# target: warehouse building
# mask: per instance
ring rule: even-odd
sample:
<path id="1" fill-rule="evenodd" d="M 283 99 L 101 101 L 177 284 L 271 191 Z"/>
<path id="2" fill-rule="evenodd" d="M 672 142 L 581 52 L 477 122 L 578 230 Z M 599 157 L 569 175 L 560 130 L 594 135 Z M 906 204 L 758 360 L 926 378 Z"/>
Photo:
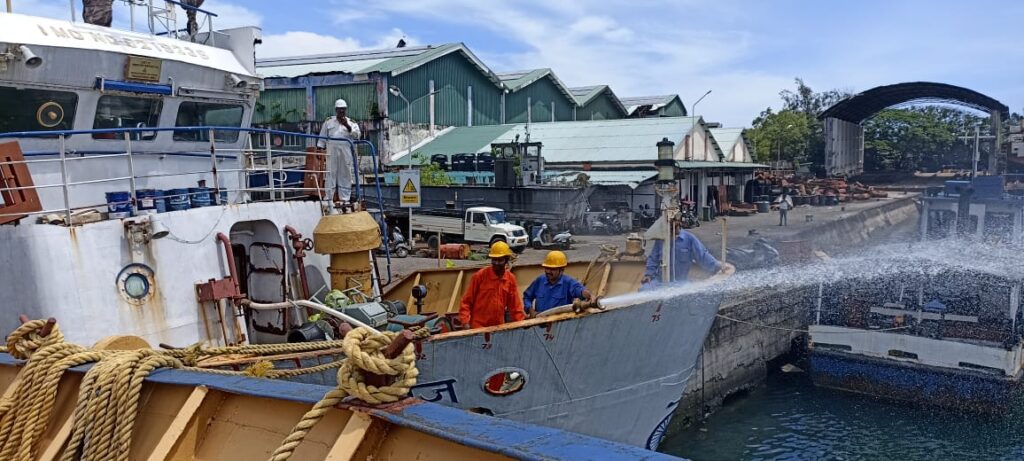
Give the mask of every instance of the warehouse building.
<path id="1" fill-rule="evenodd" d="M 575 120 L 579 121 L 588 120 L 606 120 L 627 118 L 627 112 L 622 103 L 607 85 L 590 86 L 569 88 L 577 103 L 576 115 Z"/>
<path id="2" fill-rule="evenodd" d="M 375 143 L 386 158 L 394 146 L 413 144 L 434 133 L 437 127 L 485 125 L 501 123 L 503 86 L 500 79 L 462 43 L 306 56 L 258 59 L 257 72 L 265 78 L 265 90 L 259 100 L 253 124 L 293 124 L 302 131 L 316 132 L 319 124 L 334 113 L 333 102 L 343 97 L 349 103 L 349 115 L 361 123 L 365 137 Z"/>
<path id="3" fill-rule="evenodd" d="M 662 117 L 687 116 L 686 109 L 678 95 L 664 95 L 662 96 L 647 96 L 622 98 L 621 101 L 626 108 L 629 118 Z"/>
<path id="4" fill-rule="evenodd" d="M 504 114 L 503 123 L 549 122 L 575 120 L 576 101 L 564 83 L 560 81 L 551 69 L 543 68 L 523 71 L 500 73 L 498 75 L 507 90 L 504 96 Z"/>

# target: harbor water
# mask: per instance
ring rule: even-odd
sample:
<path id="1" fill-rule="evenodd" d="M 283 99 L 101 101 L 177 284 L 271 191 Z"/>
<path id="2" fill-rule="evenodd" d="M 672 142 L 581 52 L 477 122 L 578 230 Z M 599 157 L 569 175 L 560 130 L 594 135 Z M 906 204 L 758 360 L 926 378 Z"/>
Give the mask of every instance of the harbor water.
<path id="1" fill-rule="evenodd" d="M 748 392 L 732 396 L 704 422 L 683 427 L 678 421 L 672 423 L 658 451 L 698 461 L 750 460 L 1024 460 L 1024 413 L 1019 407 L 1008 416 L 957 413 L 936 408 L 813 386 L 807 374 L 798 368 L 792 373 L 782 373 L 778 364 L 769 370 L 768 381 Z M 933 271 L 932 261 L 980 272 L 1020 273 L 1023 269 L 1014 248 L 1001 249 L 951 241 L 915 243 L 912 224 L 896 228 L 870 245 L 837 252 L 833 260 L 820 266 L 754 271 L 738 274 L 722 289 L 736 289 L 736 283 L 749 287 L 797 286 L 846 278 L 872 277 L 893 270 L 909 258 L 915 261 L 915 270 L 925 274 Z M 966 279 L 957 289 L 968 293 L 973 282 Z"/>
<path id="2" fill-rule="evenodd" d="M 734 398 L 702 424 L 668 432 L 660 448 L 662 452 L 698 461 L 739 460 L 1018 460 L 1024 459 L 1024 415 L 1006 416 L 966 415 L 925 407 L 883 400 L 863 395 L 815 387 L 803 373 L 773 373 L 765 384 L 746 395 Z"/>

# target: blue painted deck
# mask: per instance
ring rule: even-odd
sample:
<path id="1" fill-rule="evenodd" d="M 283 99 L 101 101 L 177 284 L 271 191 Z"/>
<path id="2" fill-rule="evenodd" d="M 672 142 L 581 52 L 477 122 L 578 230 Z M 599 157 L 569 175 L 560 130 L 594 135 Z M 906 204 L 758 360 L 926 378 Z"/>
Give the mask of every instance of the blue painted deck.
<path id="1" fill-rule="evenodd" d="M 569 461 L 600 460 L 679 460 L 679 458 L 627 445 L 556 429 L 526 424 L 504 419 L 486 416 L 427 402 L 418 401 L 414 404 L 383 409 L 370 408 L 367 413 L 396 425 L 412 429 L 463 445 L 503 454 L 516 459 L 529 460 L 565 460 Z M 223 375 L 172 369 L 162 369 L 154 372 L 146 381 L 174 385 L 203 386 L 230 393 L 313 404 L 332 388 L 325 386 L 287 381 Z M 7 354 L 0 354 L 0 366 L 12 366 L 21 363 Z M 72 372 L 85 373 L 92 365 L 71 368 Z"/>
<path id="2" fill-rule="evenodd" d="M 982 372 L 949 370 L 912 363 L 866 357 L 843 352 L 815 350 L 810 355 L 810 375 L 816 385 L 867 394 L 879 397 L 953 409 L 993 413 L 1005 413 L 1017 406 L 1020 401 L 1021 389 L 1020 380 Z"/>

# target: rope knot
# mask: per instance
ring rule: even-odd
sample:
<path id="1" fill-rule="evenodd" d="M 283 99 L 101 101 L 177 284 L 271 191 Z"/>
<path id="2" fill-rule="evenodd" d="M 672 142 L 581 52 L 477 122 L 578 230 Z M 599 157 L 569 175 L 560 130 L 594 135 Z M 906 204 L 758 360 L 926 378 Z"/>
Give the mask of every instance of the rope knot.
<path id="1" fill-rule="evenodd" d="M 17 359 L 28 360 L 35 351 L 47 346 L 64 342 L 64 337 L 53 320 L 36 319 L 25 322 L 7 337 L 6 347 L 8 352 Z"/>

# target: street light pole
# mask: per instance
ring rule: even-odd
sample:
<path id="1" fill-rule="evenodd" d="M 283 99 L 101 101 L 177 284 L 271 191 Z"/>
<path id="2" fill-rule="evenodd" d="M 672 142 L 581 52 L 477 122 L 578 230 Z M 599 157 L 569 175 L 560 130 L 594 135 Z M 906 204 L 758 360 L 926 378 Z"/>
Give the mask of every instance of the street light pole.
<path id="1" fill-rule="evenodd" d="M 781 143 L 782 139 L 781 134 L 777 140 L 777 155 L 776 170 L 781 170 Z M 789 123 L 783 130 L 785 131 L 793 127 L 793 125 Z"/>
<path id="2" fill-rule="evenodd" d="M 695 101 L 691 107 L 693 117 L 699 117 L 696 108 L 699 103 L 707 96 L 713 91 L 710 89 Z M 695 145 L 694 136 L 691 135 L 690 150 L 691 156 L 693 156 L 695 152 Z M 696 128 L 696 119 L 693 124 Z"/>
<path id="3" fill-rule="evenodd" d="M 396 85 L 392 85 L 388 87 L 391 94 L 400 98 L 405 102 L 406 122 L 406 133 L 407 155 L 408 164 L 407 171 L 412 171 L 411 142 L 411 117 L 410 102 Z M 409 220 L 407 232 L 409 245 L 413 245 L 412 216 L 413 212 L 412 207 L 408 207 Z M 401 195 L 401 181 L 399 181 L 399 195 Z M 381 211 L 383 214 L 383 203 L 381 203 Z"/>

